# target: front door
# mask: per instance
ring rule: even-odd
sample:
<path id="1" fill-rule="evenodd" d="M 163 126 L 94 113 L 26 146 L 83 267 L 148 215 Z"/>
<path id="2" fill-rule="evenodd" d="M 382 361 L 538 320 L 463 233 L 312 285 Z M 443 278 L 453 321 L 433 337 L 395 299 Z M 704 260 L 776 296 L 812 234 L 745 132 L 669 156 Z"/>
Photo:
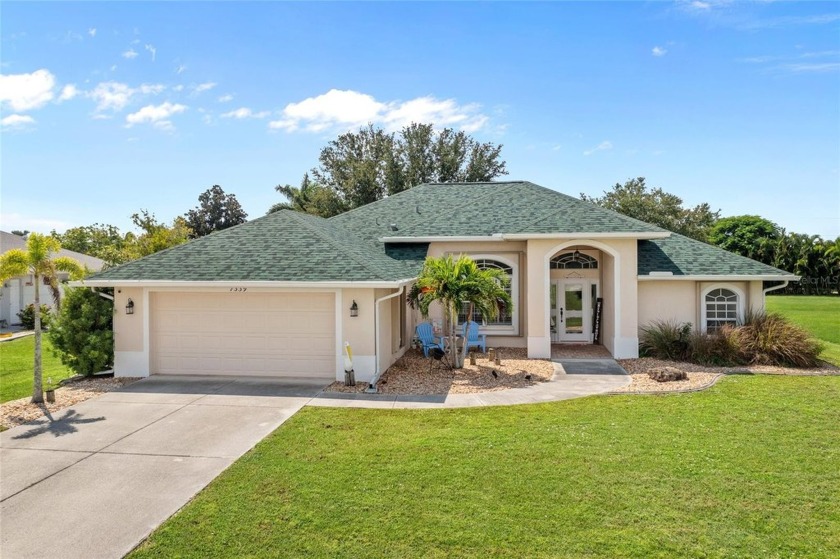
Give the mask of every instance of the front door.
<path id="1" fill-rule="evenodd" d="M 582 278 L 557 280 L 553 286 L 552 309 L 552 341 L 563 342 L 582 342 L 589 343 L 593 342 L 592 327 L 592 315 L 593 301 L 597 294 L 597 281 Z"/>

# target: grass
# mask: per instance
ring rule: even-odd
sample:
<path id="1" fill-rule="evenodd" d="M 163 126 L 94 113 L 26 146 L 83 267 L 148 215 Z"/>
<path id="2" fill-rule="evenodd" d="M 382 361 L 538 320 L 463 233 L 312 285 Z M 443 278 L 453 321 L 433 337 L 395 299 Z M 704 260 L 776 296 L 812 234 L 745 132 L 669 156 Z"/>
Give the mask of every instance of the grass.
<path id="1" fill-rule="evenodd" d="M 32 395 L 33 384 L 34 336 L 29 336 L 15 340 L 0 342 L 0 403 Z M 61 363 L 60 358 L 53 354 L 53 346 L 45 335 L 42 339 L 42 356 L 43 378 L 45 385 L 49 377 L 55 383 L 72 375 L 71 371 Z"/>
<path id="2" fill-rule="evenodd" d="M 728 377 L 707 391 L 681 395 L 592 397 L 550 404 L 454 410 L 373 410 L 306 407 L 233 465 L 130 555 L 132 559 L 159 557 L 610 557 L 840 557 L 840 441 L 838 437 L 840 377 L 741 376 Z"/>
<path id="3" fill-rule="evenodd" d="M 768 296 L 766 300 L 767 310 L 781 314 L 808 330 L 813 336 L 822 341 L 825 346 L 821 358 L 834 364 L 840 366 L 840 297 L 824 296 Z"/>

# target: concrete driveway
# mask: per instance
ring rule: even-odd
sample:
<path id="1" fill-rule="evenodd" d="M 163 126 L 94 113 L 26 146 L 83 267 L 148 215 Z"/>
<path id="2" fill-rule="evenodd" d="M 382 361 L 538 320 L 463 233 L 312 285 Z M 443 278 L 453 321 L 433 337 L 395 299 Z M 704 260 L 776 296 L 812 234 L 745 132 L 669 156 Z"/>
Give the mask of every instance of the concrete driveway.
<path id="1" fill-rule="evenodd" d="M 0 555 L 4 558 L 121 558 L 240 456 L 293 415 L 324 387 L 329 380 L 208 377 L 153 377 L 58 412 L 56 416 L 0 433 Z"/>

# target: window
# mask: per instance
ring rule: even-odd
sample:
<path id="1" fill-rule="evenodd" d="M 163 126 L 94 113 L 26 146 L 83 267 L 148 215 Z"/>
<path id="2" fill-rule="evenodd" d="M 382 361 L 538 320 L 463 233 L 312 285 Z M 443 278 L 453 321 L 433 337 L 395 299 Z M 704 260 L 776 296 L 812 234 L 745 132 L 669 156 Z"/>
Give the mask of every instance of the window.
<path id="1" fill-rule="evenodd" d="M 480 313 L 474 312 L 471 320 L 483 326 L 481 330 L 498 330 L 511 332 L 517 335 L 518 329 L 517 313 L 518 309 L 518 288 L 517 267 L 513 262 L 509 263 L 487 257 L 473 257 L 479 269 L 498 269 L 507 274 L 510 280 L 506 289 L 512 300 L 513 308 L 501 308 L 496 318 L 492 321 L 483 321 Z M 462 325 L 467 320 L 466 307 L 458 316 L 458 324 Z"/>
<path id="2" fill-rule="evenodd" d="M 561 254 L 551 259 L 550 264 L 551 269 L 598 269 L 598 262 L 594 257 L 575 251 Z"/>
<path id="3" fill-rule="evenodd" d="M 705 293 L 703 301 L 703 324 L 706 332 L 715 332 L 727 324 L 736 326 L 741 318 L 741 295 L 733 289 L 721 287 L 717 287 L 709 290 Z"/>

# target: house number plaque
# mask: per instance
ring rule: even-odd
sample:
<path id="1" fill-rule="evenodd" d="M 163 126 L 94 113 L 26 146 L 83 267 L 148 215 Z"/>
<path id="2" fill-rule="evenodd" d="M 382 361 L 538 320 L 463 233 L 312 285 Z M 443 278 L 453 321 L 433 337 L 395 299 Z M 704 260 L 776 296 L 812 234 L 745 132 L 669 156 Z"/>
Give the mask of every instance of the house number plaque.
<path id="1" fill-rule="evenodd" d="M 231 289 L 230 287 L 230 292 L 241 292 L 239 293 L 245 292 L 247 291 L 247 287 L 232 287 Z"/>

